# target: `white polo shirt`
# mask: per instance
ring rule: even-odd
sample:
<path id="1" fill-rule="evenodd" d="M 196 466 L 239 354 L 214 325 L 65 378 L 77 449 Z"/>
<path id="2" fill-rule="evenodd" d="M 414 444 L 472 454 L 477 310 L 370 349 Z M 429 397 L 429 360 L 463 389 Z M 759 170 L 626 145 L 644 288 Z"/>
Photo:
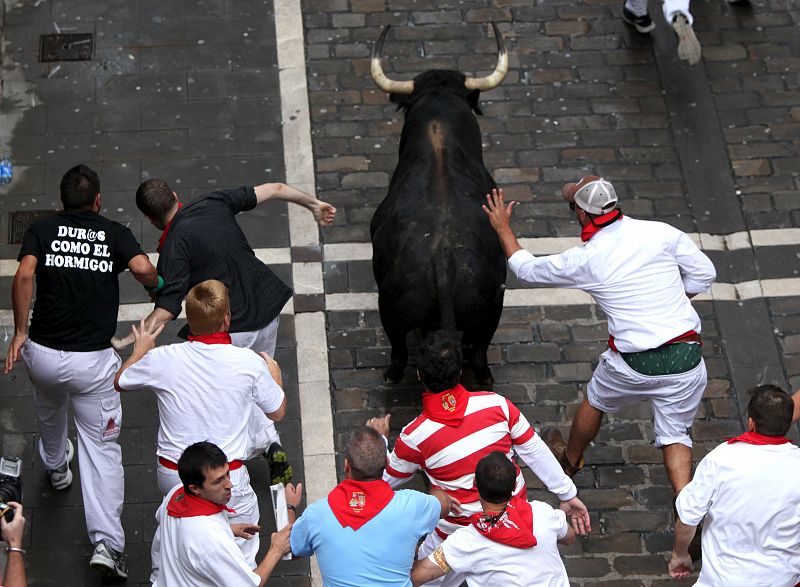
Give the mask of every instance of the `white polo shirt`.
<path id="1" fill-rule="evenodd" d="M 166 507 L 171 497 L 182 485 L 178 485 L 169 492 L 156 513 L 160 543 L 160 570 L 153 583 L 153 587 L 247 587 L 260 584 L 261 579 L 250 568 L 236 543 L 225 511 L 213 515 L 178 518 L 167 515 Z"/>
<path id="2" fill-rule="evenodd" d="M 692 481 L 678 495 L 676 505 L 679 517 L 686 524 L 695 526 L 705 517 L 702 533 L 702 569 L 696 585 L 704 587 L 794 587 L 800 580 L 800 449 L 792 444 L 758 446 L 741 442 L 724 443 L 709 453 L 698 465 Z"/>
<path id="3" fill-rule="evenodd" d="M 685 294 L 707 293 L 716 277 L 716 272 L 709 258 L 701 252 L 686 234 L 665 223 L 639 220 L 625 216 L 601 229 L 586 243 L 557 255 L 537 257 L 522 249 L 509 258 L 509 267 L 519 279 L 533 283 L 583 290 L 590 294 L 608 317 L 608 328 L 620 352 L 638 352 L 658 347 L 670 340 L 690 330 L 700 332 L 700 319 Z"/>
<path id="4" fill-rule="evenodd" d="M 453 573 L 460 573 L 470 587 L 502 586 L 507 587 L 569 587 L 569 580 L 557 547 L 557 540 L 566 537 L 569 529 L 564 512 L 539 501 L 530 501 L 533 512 L 533 532 L 538 545 L 527 549 L 517 548 L 493 541 L 482 535 L 471 525 L 459 529 L 452 533 L 440 546 Z M 436 565 L 435 553 L 427 557 Z"/>
<path id="5" fill-rule="evenodd" d="M 218 445 L 230 460 L 238 459 L 243 460 L 248 457 L 248 424 L 253 402 L 267 414 L 279 410 L 285 394 L 271 376 L 263 358 L 253 351 L 228 344 L 207 344 L 199 342 L 186 342 L 153 348 L 143 358 L 126 369 L 119 380 L 120 387 L 126 390 L 149 389 L 156 393 L 160 420 L 156 454 L 177 463 L 185 447 L 200 441 L 207 441 Z"/>

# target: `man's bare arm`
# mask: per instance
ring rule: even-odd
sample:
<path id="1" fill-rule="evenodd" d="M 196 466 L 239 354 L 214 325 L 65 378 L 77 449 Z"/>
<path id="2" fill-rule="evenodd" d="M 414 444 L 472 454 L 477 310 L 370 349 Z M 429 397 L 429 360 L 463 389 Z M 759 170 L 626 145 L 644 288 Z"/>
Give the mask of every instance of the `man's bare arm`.
<path id="1" fill-rule="evenodd" d="M 427 557 L 425 557 L 414 562 L 411 573 L 412 586 L 417 587 L 445 575 L 449 570 L 444 570 L 434 563 Z"/>
<path id="2" fill-rule="evenodd" d="M 139 331 L 134 324 L 132 327 L 132 335 L 135 341 L 134 348 L 130 356 L 121 366 L 117 372 L 114 379 L 114 387 L 119 392 L 125 391 L 119 384 L 120 377 L 126 369 L 143 358 L 148 351 L 155 347 L 155 341 L 157 337 L 163 329 L 163 324 L 151 327 L 146 324 L 144 319 L 141 320 Z"/>
<path id="3" fill-rule="evenodd" d="M 28 329 L 28 319 L 33 291 L 33 284 L 38 258 L 33 255 L 26 255 L 21 259 L 12 284 L 12 302 L 15 325 L 15 332 L 8 350 L 4 368 L 6 375 L 13 367 L 13 363 L 19 360 L 21 349 L 27 339 Z"/>
<path id="4" fill-rule="evenodd" d="M 152 331 L 156 328 L 165 324 L 174 319 L 175 315 L 168 311 L 157 306 L 147 317 L 143 319 L 148 329 Z M 132 331 L 130 334 L 122 338 L 113 337 L 111 343 L 115 350 L 119 352 L 123 350 L 133 343 L 135 338 Z"/>
<path id="5" fill-rule="evenodd" d="M 144 286 L 150 288 L 155 288 L 158 284 L 158 276 L 156 268 L 145 254 L 133 256 L 128 263 L 128 267 L 135 279 Z"/>
<path id="6" fill-rule="evenodd" d="M 266 183 L 254 187 L 256 195 L 257 204 L 261 204 L 272 199 L 276 199 L 301 205 L 311 211 L 320 226 L 329 226 L 333 221 L 336 214 L 336 209 L 332 205 L 293 187 L 282 183 Z"/>
<path id="7" fill-rule="evenodd" d="M 290 551 L 290 536 L 292 524 L 289 524 L 281 530 L 272 534 L 271 539 L 271 543 L 268 551 L 262 560 L 254 570 L 254 571 L 261 579 L 258 587 L 263 587 L 283 555 Z"/>

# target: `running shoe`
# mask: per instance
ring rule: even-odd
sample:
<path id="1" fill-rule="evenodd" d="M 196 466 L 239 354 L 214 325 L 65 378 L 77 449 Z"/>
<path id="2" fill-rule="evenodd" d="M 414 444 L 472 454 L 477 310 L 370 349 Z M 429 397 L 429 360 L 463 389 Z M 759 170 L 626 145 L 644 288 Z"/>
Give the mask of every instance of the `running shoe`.
<path id="1" fill-rule="evenodd" d="M 96 543 L 94 551 L 89 563 L 92 568 L 105 574 L 107 578 L 127 579 L 128 575 L 128 570 L 124 559 L 124 555 L 110 546 L 106 540 L 101 540 Z"/>
<path id="2" fill-rule="evenodd" d="M 71 485 L 73 478 L 73 474 L 69 467 L 70 462 L 74 459 L 74 447 L 71 441 L 67 438 L 67 462 L 61 467 L 57 469 L 48 470 L 51 486 L 56 490 L 60 491 L 66 489 Z"/>
<path id="3" fill-rule="evenodd" d="M 635 14 L 631 11 L 623 4 L 622 17 L 623 21 L 632 26 L 634 26 L 639 33 L 648 33 L 653 30 L 655 26 L 647 12 L 641 16 Z"/>

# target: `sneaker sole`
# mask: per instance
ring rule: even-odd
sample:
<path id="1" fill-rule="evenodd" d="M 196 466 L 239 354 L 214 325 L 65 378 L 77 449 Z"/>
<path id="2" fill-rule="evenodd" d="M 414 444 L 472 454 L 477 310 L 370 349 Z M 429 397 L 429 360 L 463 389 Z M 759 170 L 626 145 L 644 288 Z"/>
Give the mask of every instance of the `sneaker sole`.
<path id="1" fill-rule="evenodd" d="M 655 25 L 652 21 L 649 26 L 642 26 L 633 21 L 629 19 L 623 14 L 622 18 L 625 23 L 629 25 L 634 27 L 639 33 L 645 34 L 650 32 L 655 29 Z"/>
<path id="2" fill-rule="evenodd" d="M 53 489 L 57 491 L 62 491 L 70 487 L 73 480 L 73 476 L 72 472 L 68 467 L 66 477 L 57 483 L 54 483 L 51 478 L 50 482 Z"/>
<path id="3" fill-rule="evenodd" d="M 89 564 L 92 569 L 102 573 L 107 577 L 124 579 L 128 579 L 128 574 L 119 570 L 113 562 L 113 561 L 109 564 L 105 559 L 101 560 L 96 560 L 92 559 Z"/>
<path id="4" fill-rule="evenodd" d="M 700 62 L 702 54 L 702 50 L 691 25 L 682 16 L 678 16 L 672 26 L 678 38 L 678 48 L 677 50 L 679 59 L 687 61 L 689 65 L 694 65 Z"/>

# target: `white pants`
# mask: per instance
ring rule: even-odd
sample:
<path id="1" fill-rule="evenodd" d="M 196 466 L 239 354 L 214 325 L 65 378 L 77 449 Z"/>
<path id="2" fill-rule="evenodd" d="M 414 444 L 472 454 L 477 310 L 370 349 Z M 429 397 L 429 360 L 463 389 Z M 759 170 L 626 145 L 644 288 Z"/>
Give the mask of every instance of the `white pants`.
<path id="1" fill-rule="evenodd" d="M 90 352 L 71 352 L 52 349 L 28 340 L 22 348 L 22 356 L 34 387 L 34 397 L 40 433 L 39 453 L 46 468 L 50 470 L 62 467 L 66 462 L 67 440 L 67 406 L 71 404 L 77 429 L 78 459 L 86 524 L 91 544 L 105 538 L 115 550 L 122 552 L 125 546 L 125 538 L 120 519 L 124 497 L 124 477 L 121 449 L 117 442 L 122 422 L 122 410 L 120 396 L 113 386 L 114 376 L 122 361 L 112 348 Z"/>
<path id="2" fill-rule="evenodd" d="M 276 443 L 280 444 L 280 438 L 273 421 L 268 418 L 257 406 L 253 405 L 251 411 L 248 428 L 250 440 L 248 444 L 248 459 L 260 456 L 271 444 Z M 230 333 L 233 345 L 243 348 L 249 348 L 257 352 L 265 352 L 273 358 L 275 354 L 280 315 L 260 330 L 244 332 Z"/>
<path id="3" fill-rule="evenodd" d="M 687 18 L 689 24 L 693 24 L 693 17 L 689 9 L 690 0 L 664 0 L 663 7 L 663 12 L 667 23 L 671 24 L 674 17 L 679 13 L 684 14 Z M 625 7 L 636 15 L 641 16 L 647 13 L 647 0 L 626 0 Z"/>
<path id="4" fill-rule="evenodd" d="M 230 478 L 232 485 L 232 495 L 227 507 L 235 510 L 237 514 L 228 516 L 230 523 L 258 524 L 260 517 L 260 512 L 257 497 L 250 483 L 250 477 L 246 465 L 230 472 Z M 159 488 L 165 497 L 176 485 L 182 484 L 177 470 L 172 470 L 158 463 L 157 468 L 157 476 Z M 247 562 L 252 568 L 256 568 L 256 557 L 259 547 L 260 541 L 258 533 L 249 540 L 237 537 L 235 539 Z M 151 551 L 153 568 L 157 569 L 160 565 L 160 545 L 156 544 L 155 539 Z"/>
<path id="5" fill-rule="evenodd" d="M 618 352 L 608 349 L 600 356 L 599 363 L 587 387 L 587 399 L 590 405 L 604 412 L 615 412 L 627 405 L 646 400 L 650 401 L 654 416 L 655 446 L 659 447 L 679 443 L 692 448 L 692 442 L 688 432 L 693 422 L 707 384 L 707 374 L 705 364 L 703 360 L 692 370 L 679 374 L 650 376 L 641 374 L 630 368 Z"/>

